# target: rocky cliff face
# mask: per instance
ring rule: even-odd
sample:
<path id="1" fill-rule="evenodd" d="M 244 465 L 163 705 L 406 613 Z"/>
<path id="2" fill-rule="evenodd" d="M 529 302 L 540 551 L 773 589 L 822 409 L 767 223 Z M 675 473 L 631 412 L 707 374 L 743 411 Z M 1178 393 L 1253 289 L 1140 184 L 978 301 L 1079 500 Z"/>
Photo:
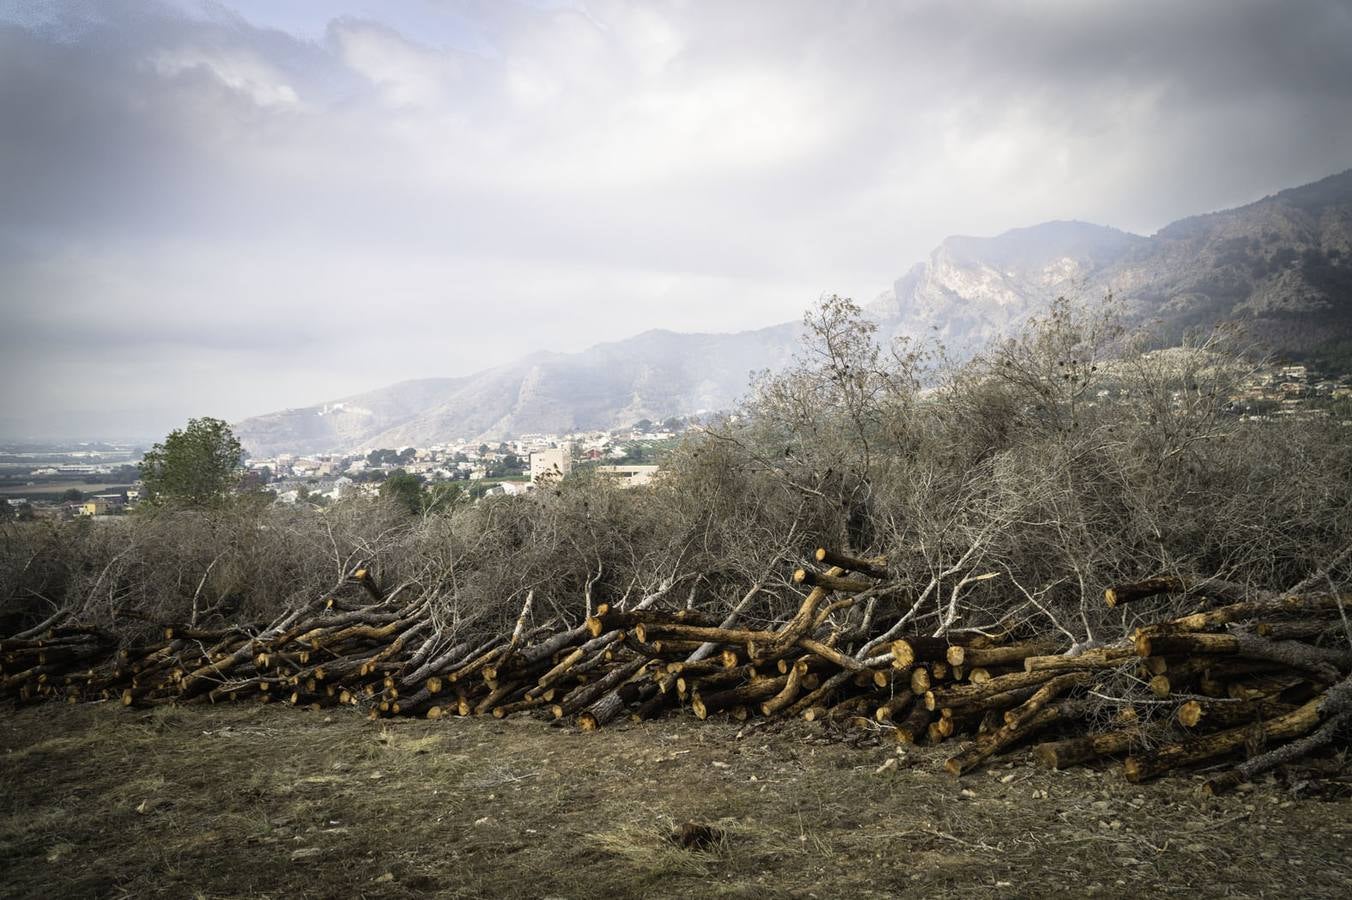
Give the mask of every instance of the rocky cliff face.
<path id="1" fill-rule="evenodd" d="M 1060 295 L 1093 302 L 1111 291 L 1139 321 L 1150 321 L 1165 344 L 1179 339 L 1188 330 L 1232 321 L 1276 353 L 1352 370 L 1352 175 L 1350 171 L 1234 209 L 1179 220 L 1149 238 L 1083 222 L 1050 222 L 990 238 L 950 237 L 867 307 L 885 336 L 937 337 L 956 355 L 973 352 L 993 337 L 1013 330 Z M 523 433 L 609 427 L 729 407 L 746 393 L 751 372 L 784 365 L 795 350 L 798 326 L 786 324 L 735 334 L 687 334 L 653 331 L 574 354 L 541 353 L 469 377 L 408 382 L 319 406 L 270 414 L 240 422 L 236 430 L 252 452 L 341 450 L 356 447 L 422 445 L 455 438 L 494 439 Z"/>
<path id="2" fill-rule="evenodd" d="M 868 307 L 888 334 L 935 337 L 958 355 L 976 350 L 992 338 L 1010 331 L 1059 296 L 1080 296 L 1109 268 L 1148 239 L 1109 228 L 1080 222 L 1054 222 L 1018 229 L 993 238 L 949 237 L 923 263 L 918 264 Z"/>

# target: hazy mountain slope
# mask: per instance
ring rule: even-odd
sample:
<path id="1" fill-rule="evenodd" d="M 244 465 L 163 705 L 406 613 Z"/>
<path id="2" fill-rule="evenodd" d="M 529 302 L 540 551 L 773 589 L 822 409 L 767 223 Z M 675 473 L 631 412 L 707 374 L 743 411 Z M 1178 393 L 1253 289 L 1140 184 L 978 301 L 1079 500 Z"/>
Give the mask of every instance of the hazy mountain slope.
<path id="1" fill-rule="evenodd" d="M 467 380 L 463 378 L 438 378 L 409 381 L 313 407 L 285 410 L 247 419 L 235 426 L 235 430 L 247 449 L 257 454 L 281 452 L 305 452 L 361 446 L 367 438 L 419 415 Z"/>
<path id="2" fill-rule="evenodd" d="M 784 325 L 733 334 L 685 334 L 654 330 L 623 341 L 602 344 L 575 354 L 537 353 L 514 363 L 458 379 L 434 379 L 403 383 L 322 406 L 288 410 L 246 420 L 235 427 L 246 447 L 255 453 L 313 452 L 361 447 L 399 447 L 455 439 L 499 438 L 531 432 L 559 433 L 577 429 L 618 427 L 646 418 L 655 419 L 729 407 L 745 394 L 752 371 L 782 366 L 794 348 L 796 326 Z"/>
<path id="3" fill-rule="evenodd" d="M 1059 295 L 1093 301 L 1111 291 L 1141 320 L 1151 320 L 1167 343 L 1190 328 L 1234 321 L 1278 353 L 1352 369 L 1352 174 L 1351 170 L 1235 209 L 1180 219 L 1149 238 L 1083 222 L 1053 222 L 1014 230 L 993 238 L 950 237 L 868 307 L 884 335 L 936 336 L 958 355 L 1016 327 Z M 456 438 L 496 438 L 518 434 L 620 426 L 637 420 L 726 408 L 745 393 L 751 371 L 783 365 L 793 352 L 799 327 L 787 324 L 737 334 L 686 334 L 656 330 L 573 354 L 538 353 L 511 364 L 465 377 L 407 382 L 324 406 L 280 412 L 247 420 L 236 427 L 247 447 L 259 453 L 423 444 Z"/>

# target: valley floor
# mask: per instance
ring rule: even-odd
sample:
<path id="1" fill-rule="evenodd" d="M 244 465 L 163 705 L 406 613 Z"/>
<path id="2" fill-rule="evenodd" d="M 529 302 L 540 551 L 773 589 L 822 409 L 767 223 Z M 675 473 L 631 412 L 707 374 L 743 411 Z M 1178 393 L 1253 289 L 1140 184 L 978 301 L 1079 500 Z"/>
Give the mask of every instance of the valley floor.
<path id="1" fill-rule="evenodd" d="M 943 747 L 898 753 L 890 743 L 849 747 L 797 722 L 771 730 L 677 718 L 583 734 L 530 719 L 369 722 L 351 709 L 318 712 L 245 704 L 131 711 L 109 706 L 43 706 L 0 712 L 0 897 L 697 897 L 1352 896 L 1352 802 L 1339 785 L 1314 800 L 1296 778 L 1213 801 L 1198 798 L 1192 775 L 1140 787 L 1125 784 L 1117 770 L 1053 772 L 1032 767 L 1023 754 L 956 782 L 942 773 Z M 681 850 L 667 839 L 673 827 L 691 819 L 723 828 L 723 843 L 706 850 Z"/>

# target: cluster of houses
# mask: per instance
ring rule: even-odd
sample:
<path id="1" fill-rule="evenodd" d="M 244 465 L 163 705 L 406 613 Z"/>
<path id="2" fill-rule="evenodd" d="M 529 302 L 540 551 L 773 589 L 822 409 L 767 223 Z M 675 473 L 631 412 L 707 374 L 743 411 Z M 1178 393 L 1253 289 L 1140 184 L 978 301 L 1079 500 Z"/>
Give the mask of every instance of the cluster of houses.
<path id="1" fill-rule="evenodd" d="M 0 503 L 6 503 L 14 515 L 30 515 L 34 518 L 49 519 L 69 519 L 102 517 L 118 515 L 135 506 L 142 496 L 141 486 L 137 484 L 121 491 L 108 491 L 85 495 L 78 499 L 53 499 L 46 495 L 30 497 L 16 496 L 0 498 Z"/>
<path id="2" fill-rule="evenodd" d="M 1230 398 L 1245 419 L 1261 421 L 1280 416 L 1309 416 L 1322 415 L 1331 402 L 1352 401 L 1352 375 L 1345 375 L 1336 379 L 1322 376 L 1306 365 L 1286 365 L 1255 374 L 1239 393 Z"/>
<path id="3" fill-rule="evenodd" d="M 428 485 L 460 481 L 473 485 L 473 496 L 525 493 L 543 482 L 569 475 L 575 467 L 586 466 L 629 487 L 650 483 L 660 467 L 644 459 L 643 449 L 671 441 L 682 432 L 675 427 L 655 428 L 646 426 L 612 432 L 600 431 L 565 434 L 529 434 L 495 444 L 453 441 L 422 447 L 360 449 L 349 453 L 308 455 L 280 454 L 268 457 L 252 457 L 245 462 L 255 486 L 273 491 L 279 503 L 328 502 L 355 495 L 377 493 L 382 482 L 397 470 L 416 476 Z"/>

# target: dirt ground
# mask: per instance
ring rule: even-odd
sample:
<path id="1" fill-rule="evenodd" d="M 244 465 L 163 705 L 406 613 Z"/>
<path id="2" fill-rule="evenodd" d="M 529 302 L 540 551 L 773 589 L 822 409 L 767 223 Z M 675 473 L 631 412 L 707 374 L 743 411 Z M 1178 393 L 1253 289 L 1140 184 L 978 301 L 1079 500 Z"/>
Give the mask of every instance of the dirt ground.
<path id="1" fill-rule="evenodd" d="M 531 719 L 370 722 L 350 709 L 319 712 L 241 704 L 132 711 L 105 705 L 0 710 L 0 895 L 7 897 L 728 897 L 1159 896 L 1346 897 L 1352 895 L 1352 803 L 1339 789 L 1316 799 L 1299 776 L 1266 783 L 1219 801 L 1199 798 L 1194 775 L 1135 788 L 1113 770 L 1046 773 L 1021 755 L 956 782 L 941 772 L 944 748 L 898 750 L 889 743 L 850 747 L 798 722 L 770 730 L 677 718 L 584 734 Z M 674 827 L 692 819 L 722 828 L 722 842 L 703 850 L 680 849 L 667 838 Z"/>

